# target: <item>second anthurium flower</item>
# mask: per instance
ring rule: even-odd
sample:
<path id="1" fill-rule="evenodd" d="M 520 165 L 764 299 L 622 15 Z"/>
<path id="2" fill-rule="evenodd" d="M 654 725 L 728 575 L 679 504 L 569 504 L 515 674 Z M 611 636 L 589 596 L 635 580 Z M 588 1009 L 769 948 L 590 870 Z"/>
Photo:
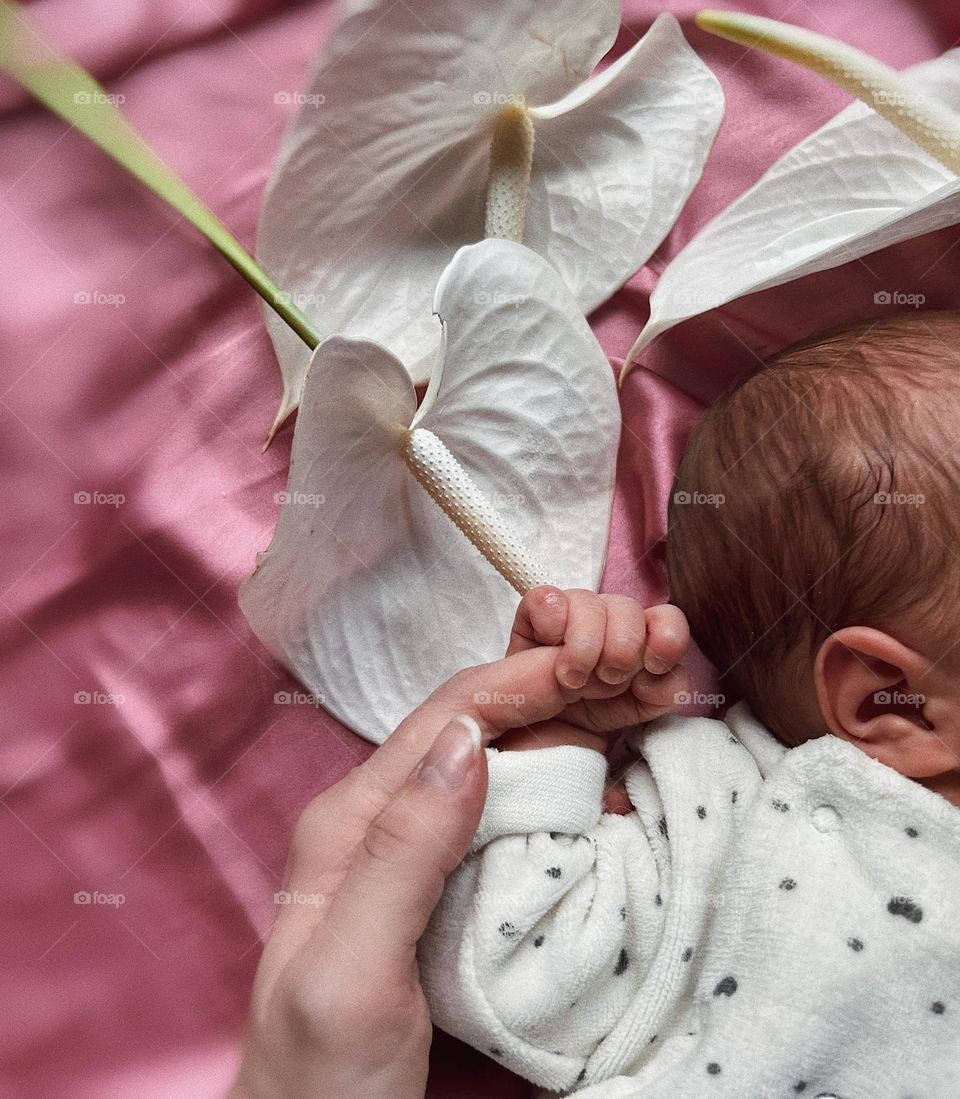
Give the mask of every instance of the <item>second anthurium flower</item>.
<path id="1" fill-rule="evenodd" d="M 674 17 L 662 14 L 642 39 L 599 74 L 591 75 L 618 38 L 619 1 L 503 0 L 490 7 L 471 0 L 423 0 L 414 7 L 388 0 L 368 0 L 356 6 L 329 38 L 287 137 L 266 196 L 258 235 L 258 257 L 322 332 L 365 337 L 388 344 L 417 384 L 427 379 L 437 346 L 437 327 L 430 305 L 438 277 L 458 247 L 492 235 L 520 241 L 544 256 L 558 272 L 584 313 L 602 303 L 640 268 L 667 234 L 699 178 L 724 110 L 720 84 L 687 44 Z M 280 320 L 267 316 L 285 383 L 279 423 L 297 404 L 310 353 Z"/>
<path id="2" fill-rule="evenodd" d="M 440 347 L 430 384 L 419 408 L 410 375 L 390 349 L 374 341 L 332 335 L 319 344 L 309 369 L 294 433 L 290 473 L 274 538 L 240 593 L 241 608 L 259 638 L 328 711 L 362 736 L 379 743 L 437 686 L 463 668 L 503 656 L 520 592 L 545 582 L 597 590 L 607 547 L 621 417 L 611 368 L 575 301 L 555 271 L 538 254 L 512 241 L 489 240 L 458 250 L 437 284 L 433 319 Z"/>

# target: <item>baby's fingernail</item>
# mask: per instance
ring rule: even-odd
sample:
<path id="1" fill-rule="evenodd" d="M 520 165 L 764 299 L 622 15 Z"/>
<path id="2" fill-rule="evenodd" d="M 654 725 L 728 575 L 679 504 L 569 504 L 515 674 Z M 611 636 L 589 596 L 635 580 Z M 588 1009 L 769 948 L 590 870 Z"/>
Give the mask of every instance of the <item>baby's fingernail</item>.
<path id="1" fill-rule="evenodd" d="M 419 781 L 449 791 L 459 788 L 465 780 L 480 751 L 482 736 L 480 728 L 476 721 L 467 715 L 458 715 L 443 728 L 420 764 L 417 776 Z"/>
<path id="2" fill-rule="evenodd" d="M 646 653 L 644 661 L 644 666 L 646 670 L 653 674 L 662 675 L 669 671 L 671 666 L 666 663 L 653 653 Z"/>
<path id="3" fill-rule="evenodd" d="M 599 674 L 599 678 L 610 684 L 618 684 L 623 682 L 629 676 L 629 670 L 611 666 L 600 668 Z"/>
<path id="4" fill-rule="evenodd" d="M 560 677 L 564 685 L 572 689 L 578 689 L 584 686 L 588 678 L 588 674 L 585 670 L 573 668 L 567 669 L 560 673 Z"/>

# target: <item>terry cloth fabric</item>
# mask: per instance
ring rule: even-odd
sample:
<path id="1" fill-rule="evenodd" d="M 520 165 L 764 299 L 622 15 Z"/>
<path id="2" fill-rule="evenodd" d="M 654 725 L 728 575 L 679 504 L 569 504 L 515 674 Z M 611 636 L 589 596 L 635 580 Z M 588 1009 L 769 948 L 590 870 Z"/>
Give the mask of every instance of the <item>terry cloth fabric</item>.
<path id="1" fill-rule="evenodd" d="M 421 974 L 436 1024 L 546 1089 L 592 1097 L 642 1096 L 651 1099 L 835 1096 L 839 1099 L 943 1099 L 960 1093 L 960 813 L 940 797 L 830 735 L 788 751 L 740 704 L 724 720 L 670 716 L 647 727 L 638 743 L 642 757 L 626 778 L 634 812 L 624 816 L 602 814 L 605 760 L 598 752 L 571 747 L 507 753 L 488 750 L 491 788 L 472 853 L 451 879 L 420 948 Z"/>

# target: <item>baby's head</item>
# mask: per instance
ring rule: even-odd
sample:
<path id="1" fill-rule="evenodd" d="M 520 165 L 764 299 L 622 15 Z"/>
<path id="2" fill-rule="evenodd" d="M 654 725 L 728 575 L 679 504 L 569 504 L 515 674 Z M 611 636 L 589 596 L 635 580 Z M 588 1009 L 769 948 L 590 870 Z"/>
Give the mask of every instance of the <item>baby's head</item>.
<path id="1" fill-rule="evenodd" d="M 667 560 L 672 599 L 687 614 L 694 638 L 730 686 L 774 733 L 790 745 L 830 732 L 856 744 L 873 757 L 951 797 L 960 796 L 960 359 L 960 314 L 927 312 L 874 321 L 823 336 L 786 350 L 710 408 L 692 433 L 677 474 L 670 506 Z"/>

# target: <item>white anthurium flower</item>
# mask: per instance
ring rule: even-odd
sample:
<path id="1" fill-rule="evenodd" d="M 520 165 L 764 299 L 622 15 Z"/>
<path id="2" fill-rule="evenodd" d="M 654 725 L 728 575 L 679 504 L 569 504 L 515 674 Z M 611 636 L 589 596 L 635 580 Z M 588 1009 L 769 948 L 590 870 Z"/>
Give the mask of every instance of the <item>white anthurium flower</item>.
<path id="1" fill-rule="evenodd" d="M 434 323 L 443 333 L 430 386 L 418 410 L 413 382 L 400 358 L 374 341 L 332 335 L 318 346 L 309 369 L 294 435 L 290 475 L 274 538 L 241 590 L 240 605 L 257 635 L 327 709 L 359 734 L 379 744 L 432 689 L 463 667 L 502 656 L 520 593 L 541 582 L 597 589 L 606 551 L 621 416 L 612 372 L 578 305 L 555 270 L 536 253 L 512 241 L 489 240 L 458 250 L 436 287 Z"/>
<path id="2" fill-rule="evenodd" d="M 621 380 L 650 341 L 680 322 L 741 297 L 848 262 L 904 240 L 960 222 L 960 49 L 900 73 L 841 43 L 773 21 L 713 11 L 697 16 L 701 26 L 742 42 L 777 51 L 830 76 L 865 100 L 851 105 L 777 161 L 759 181 L 705 227 L 668 264 L 650 298 L 650 318 L 626 359 Z"/>
<path id="3" fill-rule="evenodd" d="M 323 332 L 372 338 L 392 348 L 417 384 L 427 379 L 439 337 L 430 306 L 438 277 L 458 247 L 492 235 L 521 241 L 551 261 L 585 313 L 602 303 L 641 267 L 666 235 L 698 180 L 723 113 L 723 96 L 716 78 L 688 46 L 674 17 L 662 14 L 638 43 L 601 73 L 590 76 L 613 44 L 619 29 L 619 0 L 502 0 L 492 7 L 469 0 L 422 0 L 414 7 L 391 0 L 368 0 L 353 9 L 324 45 L 311 84 L 284 142 L 266 197 L 258 233 L 257 257 Z M 310 354 L 284 325 L 266 316 L 283 374 L 284 394 L 277 424 L 296 406 Z"/>

